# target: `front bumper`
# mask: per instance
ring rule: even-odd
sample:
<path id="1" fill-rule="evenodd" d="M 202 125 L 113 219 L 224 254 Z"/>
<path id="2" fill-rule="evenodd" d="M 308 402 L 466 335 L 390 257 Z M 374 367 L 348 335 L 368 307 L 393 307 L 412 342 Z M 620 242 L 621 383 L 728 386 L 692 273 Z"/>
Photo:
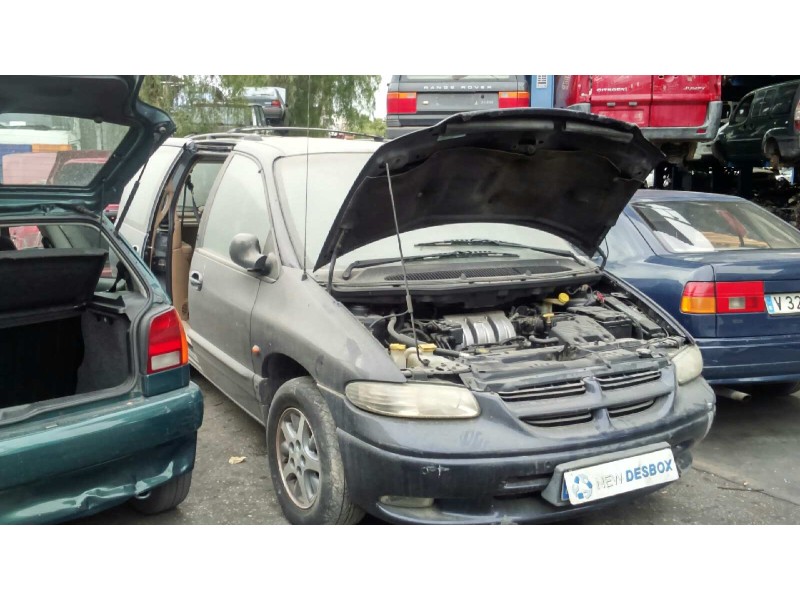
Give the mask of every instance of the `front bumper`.
<path id="1" fill-rule="evenodd" d="M 800 334 L 730 338 L 700 338 L 695 340 L 702 353 L 704 364 L 703 375 L 711 385 L 800 381 Z"/>
<path id="2" fill-rule="evenodd" d="M 384 447 L 377 441 L 361 439 L 340 429 L 338 435 L 350 496 L 355 503 L 374 515 L 386 520 L 401 523 L 489 523 L 544 522 L 564 519 L 651 492 L 664 486 L 657 486 L 578 506 L 555 506 L 542 498 L 542 492 L 550 482 L 557 464 L 668 442 L 672 448 L 679 471 L 684 472 L 691 464 L 691 448 L 707 434 L 714 416 L 714 394 L 703 380 L 699 378 L 681 388 L 677 395 L 683 408 L 649 428 L 647 433 L 629 432 L 622 439 L 611 432 L 600 442 L 588 443 L 578 435 L 574 436 L 561 432 L 562 440 L 554 443 L 552 437 L 544 443 L 529 435 L 530 444 L 515 451 L 492 452 L 487 443 L 497 434 L 497 423 L 483 418 L 463 422 L 462 447 L 453 447 L 453 455 L 432 455 L 414 450 L 415 424 L 409 424 L 405 452 Z M 383 496 L 435 499 L 433 505 L 425 508 L 404 508 L 381 502 Z M 464 446 L 483 447 L 481 453 L 463 454 Z M 508 430 L 508 437 L 513 437 L 515 432 Z"/>
<path id="3" fill-rule="evenodd" d="M 91 514 L 124 502 L 192 469 L 194 465 L 197 431 L 202 422 L 203 408 L 201 392 L 194 383 L 181 389 L 146 398 L 141 396 L 94 404 L 89 411 L 85 405 L 71 411 L 0 428 L 0 523 L 46 523 L 63 521 Z"/>

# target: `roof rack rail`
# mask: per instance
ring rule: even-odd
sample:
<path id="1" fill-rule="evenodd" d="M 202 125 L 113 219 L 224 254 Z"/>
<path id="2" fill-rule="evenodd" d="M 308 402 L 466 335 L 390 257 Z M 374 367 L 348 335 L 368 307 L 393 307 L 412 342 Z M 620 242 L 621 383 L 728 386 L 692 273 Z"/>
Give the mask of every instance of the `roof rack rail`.
<path id="1" fill-rule="evenodd" d="M 196 134 L 190 134 L 183 137 L 197 141 L 207 141 L 231 139 L 242 140 L 261 140 L 260 136 L 254 135 L 252 133 L 244 132 L 240 132 L 236 130 L 225 132 L 206 133 Z"/>
<path id="2" fill-rule="evenodd" d="M 361 138 L 366 138 L 380 142 L 385 141 L 384 137 L 375 135 L 334 129 L 281 126 L 266 126 L 264 127 L 242 127 L 231 129 L 229 133 L 234 134 L 243 134 L 261 132 L 282 134 L 287 135 L 291 133 L 318 132 L 340 135 L 350 135 Z"/>

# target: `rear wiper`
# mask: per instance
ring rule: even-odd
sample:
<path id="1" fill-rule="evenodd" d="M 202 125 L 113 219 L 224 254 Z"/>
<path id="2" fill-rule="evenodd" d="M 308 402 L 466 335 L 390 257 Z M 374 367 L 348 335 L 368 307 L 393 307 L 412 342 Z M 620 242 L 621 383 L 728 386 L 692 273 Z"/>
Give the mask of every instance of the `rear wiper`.
<path id="1" fill-rule="evenodd" d="M 408 257 L 404 259 L 406 263 L 411 262 L 452 258 L 472 258 L 476 257 L 507 258 L 518 258 L 519 254 L 491 251 L 454 251 L 452 252 L 420 255 Z M 342 279 L 349 279 L 352 273 L 353 269 L 382 265 L 401 261 L 400 257 L 389 257 L 354 261 L 346 268 L 342 274 Z"/>
<path id="2" fill-rule="evenodd" d="M 469 239 L 455 239 L 421 243 L 415 244 L 415 247 L 438 246 L 477 245 L 517 248 L 526 249 L 554 255 L 577 259 L 579 257 L 574 253 L 567 250 L 560 250 L 526 245 L 510 242 L 501 241 L 489 239 L 471 238 Z"/>

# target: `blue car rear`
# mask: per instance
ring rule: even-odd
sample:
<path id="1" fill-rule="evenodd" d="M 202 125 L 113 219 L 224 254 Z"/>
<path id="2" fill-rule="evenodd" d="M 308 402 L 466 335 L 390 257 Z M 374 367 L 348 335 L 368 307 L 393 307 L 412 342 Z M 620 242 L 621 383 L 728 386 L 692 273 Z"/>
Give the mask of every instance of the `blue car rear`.
<path id="1" fill-rule="evenodd" d="M 781 389 L 791 392 L 800 378 L 800 232 L 765 210 L 741 198 L 700 193 L 642 190 L 636 194 L 606 238 L 609 270 L 637 287 L 671 313 L 696 339 L 704 358 L 704 376 L 712 385 L 785 384 Z"/>

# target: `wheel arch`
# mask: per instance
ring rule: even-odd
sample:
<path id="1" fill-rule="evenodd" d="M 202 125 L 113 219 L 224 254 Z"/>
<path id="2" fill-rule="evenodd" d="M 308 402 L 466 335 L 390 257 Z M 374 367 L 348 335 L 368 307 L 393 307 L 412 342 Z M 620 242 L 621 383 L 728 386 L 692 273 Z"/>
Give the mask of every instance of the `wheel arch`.
<path id="1" fill-rule="evenodd" d="M 259 401 L 262 412 L 262 417 L 265 424 L 270 404 L 280 386 L 292 379 L 299 377 L 310 376 L 310 372 L 299 362 L 286 354 L 275 352 L 266 357 L 262 364 L 261 373 L 262 379 L 259 388 Z"/>

